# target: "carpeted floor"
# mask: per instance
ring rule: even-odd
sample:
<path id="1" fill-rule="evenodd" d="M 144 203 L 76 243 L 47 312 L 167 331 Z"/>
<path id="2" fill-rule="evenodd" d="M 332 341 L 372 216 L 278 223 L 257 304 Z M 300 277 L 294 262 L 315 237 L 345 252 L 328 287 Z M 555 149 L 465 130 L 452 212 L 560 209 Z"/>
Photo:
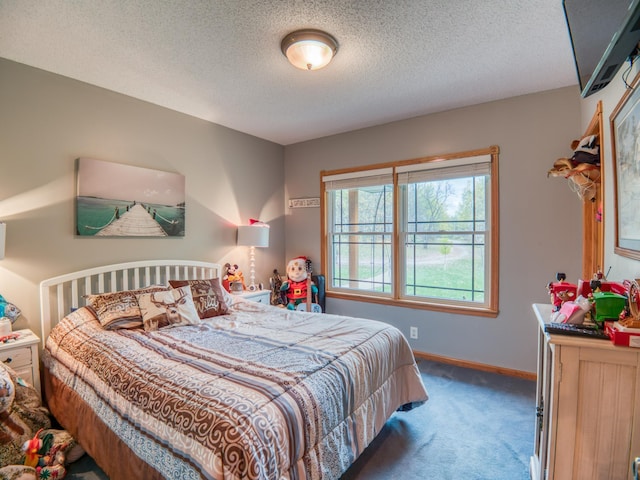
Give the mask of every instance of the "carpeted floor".
<path id="1" fill-rule="evenodd" d="M 419 365 L 430 399 L 426 404 L 409 412 L 400 412 L 393 415 L 379 435 L 344 475 L 341 480 L 381 480 L 400 479 L 445 480 L 528 480 L 529 459 L 534 447 L 535 395 L 535 382 L 428 361 L 420 360 Z M 104 480 L 108 477 L 86 456 L 72 465 L 66 478 L 70 480 Z"/>
<path id="2" fill-rule="evenodd" d="M 430 397 L 426 404 L 409 412 L 398 412 L 389 420 L 380 434 L 343 476 L 341 480 L 377 480 L 398 479 L 445 480 L 527 480 L 529 476 L 529 460 L 534 448 L 535 398 L 535 382 L 527 380 L 421 360 L 418 363 Z"/>

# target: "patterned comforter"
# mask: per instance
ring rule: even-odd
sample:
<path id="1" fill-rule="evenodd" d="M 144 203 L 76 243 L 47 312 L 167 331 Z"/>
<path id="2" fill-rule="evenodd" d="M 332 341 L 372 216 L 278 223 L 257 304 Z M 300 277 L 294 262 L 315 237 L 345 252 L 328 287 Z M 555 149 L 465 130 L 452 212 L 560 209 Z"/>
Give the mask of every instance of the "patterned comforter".
<path id="1" fill-rule="evenodd" d="M 47 341 L 44 356 L 47 372 L 57 383 L 73 390 L 134 454 L 168 479 L 337 479 L 374 438 L 396 408 L 413 408 L 428 399 L 409 345 L 397 329 L 381 322 L 333 315 L 296 312 L 238 299 L 228 314 L 194 325 L 147 332 L 141 329 L 105 331 L 90 310 L 82 308 L 66 317 L 55 327 Z"/>

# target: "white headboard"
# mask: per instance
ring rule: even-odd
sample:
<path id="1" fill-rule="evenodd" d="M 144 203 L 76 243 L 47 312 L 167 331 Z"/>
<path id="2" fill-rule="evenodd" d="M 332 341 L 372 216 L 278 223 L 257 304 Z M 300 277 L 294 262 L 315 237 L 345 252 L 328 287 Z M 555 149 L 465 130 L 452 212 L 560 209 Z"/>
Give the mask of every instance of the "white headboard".
<path id="1" fill-rule="evenodd" d="M 185 260 L 145 260 L 97 267 L 67 274 L 43 280 L 40 285 L 41 334 L 43 346 L 51 330 L 57 323 L 61 319 L 75 309 L 85 305 L 84 295 L 95 293 L 101 293 L 121 291 L 140 288 L 150 285 L 167 284 L 169 280 L 203 279 L 220 277 L 221 269 L 220 264 L 197 261 Z"/>

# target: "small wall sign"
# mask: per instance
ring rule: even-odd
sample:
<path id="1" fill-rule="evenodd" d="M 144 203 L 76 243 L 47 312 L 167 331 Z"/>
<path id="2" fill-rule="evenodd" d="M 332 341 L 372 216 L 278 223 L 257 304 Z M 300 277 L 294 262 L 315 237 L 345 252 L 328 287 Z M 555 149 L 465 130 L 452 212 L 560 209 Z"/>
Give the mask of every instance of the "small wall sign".
<path id="1" fill-rule="evenodd" d="M 315 198 L 307 198 L 289 199 L 289 208 L 303 208 L 320 207 L 320 198 L 319 197 Z"/>

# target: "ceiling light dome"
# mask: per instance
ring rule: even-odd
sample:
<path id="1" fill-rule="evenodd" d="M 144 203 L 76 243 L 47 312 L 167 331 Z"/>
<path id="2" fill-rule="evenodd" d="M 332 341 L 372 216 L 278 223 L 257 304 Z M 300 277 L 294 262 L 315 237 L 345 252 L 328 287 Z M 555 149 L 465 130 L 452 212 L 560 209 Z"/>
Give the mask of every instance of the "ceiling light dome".
<path id="1" fill-rule="evenodd" d="M 338 44 L 335 38 L 327 33 L 319 30 L 311 29 L 306 29 L 293 32 L 284 37 L 281 43 L 281 50 L 293 66 L 305 70 L 316 70 L 322 68 L 328 64 L 336 54 L 338 49 Z"/>

